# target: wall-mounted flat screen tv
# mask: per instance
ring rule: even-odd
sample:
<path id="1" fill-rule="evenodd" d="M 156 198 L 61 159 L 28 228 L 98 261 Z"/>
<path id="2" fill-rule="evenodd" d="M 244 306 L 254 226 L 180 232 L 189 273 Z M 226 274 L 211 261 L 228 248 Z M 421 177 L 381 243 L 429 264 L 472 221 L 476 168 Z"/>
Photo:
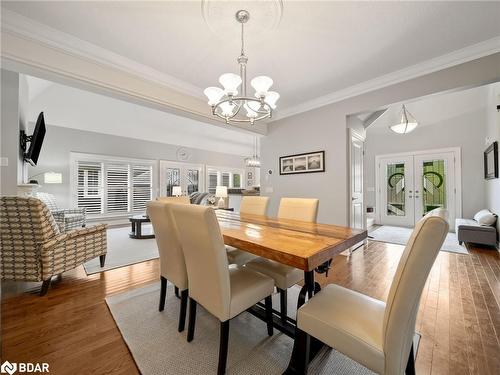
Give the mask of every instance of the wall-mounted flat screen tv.
<path id="1" fill-rule="evenodd" d="M 27 151 L 24 155 L 24 160 L 33 166 L 35 166 L 37 163 L 43 142 L 46 131 L 44 116 L 43 112 L 41 112 L 38 117 L 32 136 L 31 136 L 29 149 Z"/>

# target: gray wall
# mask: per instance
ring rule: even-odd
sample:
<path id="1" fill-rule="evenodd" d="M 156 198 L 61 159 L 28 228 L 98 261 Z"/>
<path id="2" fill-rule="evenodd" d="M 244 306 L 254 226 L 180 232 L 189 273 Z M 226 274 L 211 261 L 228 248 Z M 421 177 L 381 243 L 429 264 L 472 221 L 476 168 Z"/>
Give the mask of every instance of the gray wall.
<path id="1" fill-rule="evenodd" d="M 24 182 L 23 179 L 25 171 L 19 140 L 19 132 L 26 129 L 28 94 L 28 85 L 25 77 L 17 73 L 1 69 L 1 128 L 0 155 L 3 161 L 7 165 L 1 165 L 0 182 L 0 195 L 17 195 L 17 185 Z"/>
<path id="2" fill-rule="evenodd" d="M 490 89 L 487 111 L 487 128 L 486 132 L 491 141 L 490 142 L 496 141 L 500 143 L 500 112 L 496 111 L 496 106 L 500 104 L 500 83 L 489 88 Z M 486 205 L 490 210 L 500 216 L 500 178 L 485 181 L 485 185 Z M 500 220 L 497 220 L 497 225 L 498 233 L 500 233 Z"/>
<path id="3" fill-rule="evenodd" d="M 70 152 L 78 152 L 107 155 L 122 157 L 137 158 L 157 160 L 177 160 L 176 152 L 179 146 L 110 135 L 73 129 L 48 125 L 44 143 L 40 155 L 37 167 L 29 167 L 29 177 L 49 171 L 60 172 L 63 176 L 63 184 L 49 184 L 43 185 L 43 175 L 35 177 L 43 186 L 39 190 L 55 194 L 60 207 L 70 207 L 70 194 L 69 183 L 70 167 L 69 162 Z M 200 163 L 217 166 L 225 166 L 239 168 L 244 168 L 244 157 L 196 149 L 189 149 L 191 156 L 189 162 Z"/>
<path id="4" fill-rule="evenodd" d="M 485 205 L 484 182 L 482 167 L 485 135 L 486 108 L 471 112 L 457 117 L 448 119 L 442 123 L 418 127 L 412 132 L 403 136 L 393 133 L 387 129 L 372 129 L 368 128 L 365 149 L 364 167 L 365 205 L 375 207 L 375 192 L 366 188 L 375 188 L 376 169 L 375 160 L 376 155 L 454 147 L 460 147 L 462 159 L 462 211 L 464 216 L 470 218 Z"/>
<path id="5" fill-rule="evenodd" d="M 351 114 L 378 109 L 386 105 L 453 89 L 482 85 L 500 80 L 500 52 L 483 58 L 390 86 L 271 123 L 268 135 L 262 141 L 262 171 L 261 186 L 263 194 L 271 197 L 271 214 L 276 214 L 280 197 L 286 196 L 305 197 L 316 197 L 320 199 L 319 214 L 318 220 L 322 222 L 346 225 L 348 221 L 349 192 L 347 162 L 347 139 L 346 116 Z M 280 156 L 316 150 L 326 150 L 326 173 L 279 176 L 278 161 Z M 275 172 L 269 177 L 265 172 L 270 168 Z"/>

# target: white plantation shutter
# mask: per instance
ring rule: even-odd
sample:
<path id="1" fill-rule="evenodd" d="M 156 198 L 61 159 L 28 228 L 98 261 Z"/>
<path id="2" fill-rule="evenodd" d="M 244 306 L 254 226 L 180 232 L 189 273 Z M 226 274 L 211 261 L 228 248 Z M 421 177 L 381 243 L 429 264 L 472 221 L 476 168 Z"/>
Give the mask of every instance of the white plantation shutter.
<path id="1" fill-rule="evenodd" d="M 229 186 L 230 179 L 230 175 L 231 174 L 223 172 L 225 173 L 222 173 L 222 180 L 221 182 L 222 186 L 230 187 Z"/>
<path id="2" fill-rule="evenodd" d="M 144 211 L 146 208 L 146 203 L 152 199 L 152 166 L 148 165 L 132 165 L 132 202 L 133 211 Z"/>
<path id="3" fill-rule="evenodd" d="M 103 192 L 102 179 L 103 163 L 98 162 L 78 161 L 77 164 L 77 203 L 78 207 L 86 208 L 87 213 L 92 214 L 101 214 L 103 211 Z"/>
<path id="4" fill-rule="evenodd" d="M 129 212 L 129 173 L 130 165 L 127 163 L 110 163 L 106 165 L 106 204 L 108 213 L 125 213 Z"/>

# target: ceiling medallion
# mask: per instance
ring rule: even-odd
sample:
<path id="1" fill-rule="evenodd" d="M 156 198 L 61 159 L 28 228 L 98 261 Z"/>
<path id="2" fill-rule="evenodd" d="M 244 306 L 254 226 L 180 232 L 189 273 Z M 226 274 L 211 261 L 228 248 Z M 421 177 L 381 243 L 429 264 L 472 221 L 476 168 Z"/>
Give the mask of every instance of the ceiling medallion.
<path id="1" fill-rule="evenodd" d="M 247 96 L 246 66 L 249 58 L 244 54 L 244 25 L 250 20 L 250 13 L 246 10 L 238 10 L 235 15 L 237 22 L 241 24 L 241 52 L 237 60 L 240 70 L 240 75 L 232 73 L 225 73 L 219 77 L 219 83 L 225 88 L 215 87 L 209 87 L 204 90 L 204 94 L 209 98 L 208 103 L 212 108 L 212 114 L 222 119 L 227 123 L 249 123 L 253 125 L 256 121 L 271 118 L 273 110 L 276 108 L 276 103 L 280 96 L 277 92 L 269 90 L 273 84 L 273 80 L 269 77 L 265 76 L 258 76 L 252 79 L 250 83 L 255 91 L 254 96 Z M 241 95 L 238 95 L 238 90 L 241 84 Z"/>

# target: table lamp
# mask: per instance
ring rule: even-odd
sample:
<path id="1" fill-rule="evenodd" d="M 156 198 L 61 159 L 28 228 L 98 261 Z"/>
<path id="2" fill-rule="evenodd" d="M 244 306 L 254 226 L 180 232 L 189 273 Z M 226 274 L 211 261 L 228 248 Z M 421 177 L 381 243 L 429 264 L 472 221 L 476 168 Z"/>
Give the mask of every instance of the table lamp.
<path id="1" fill-rule="evenodd" d="M 178 197 L 182 195 L 182 188 L 179 186 L 173 186 L 172 195 Z"/>
<path id="2" fill-rule="evenodd" d="M 219 198 L 218 205 L 219 208 L 225 208 L 225 203 L 224 198 L 228 197 L 227 192 L 227 187 L 225 186 L 217 186 L 215 196 Z"/>

